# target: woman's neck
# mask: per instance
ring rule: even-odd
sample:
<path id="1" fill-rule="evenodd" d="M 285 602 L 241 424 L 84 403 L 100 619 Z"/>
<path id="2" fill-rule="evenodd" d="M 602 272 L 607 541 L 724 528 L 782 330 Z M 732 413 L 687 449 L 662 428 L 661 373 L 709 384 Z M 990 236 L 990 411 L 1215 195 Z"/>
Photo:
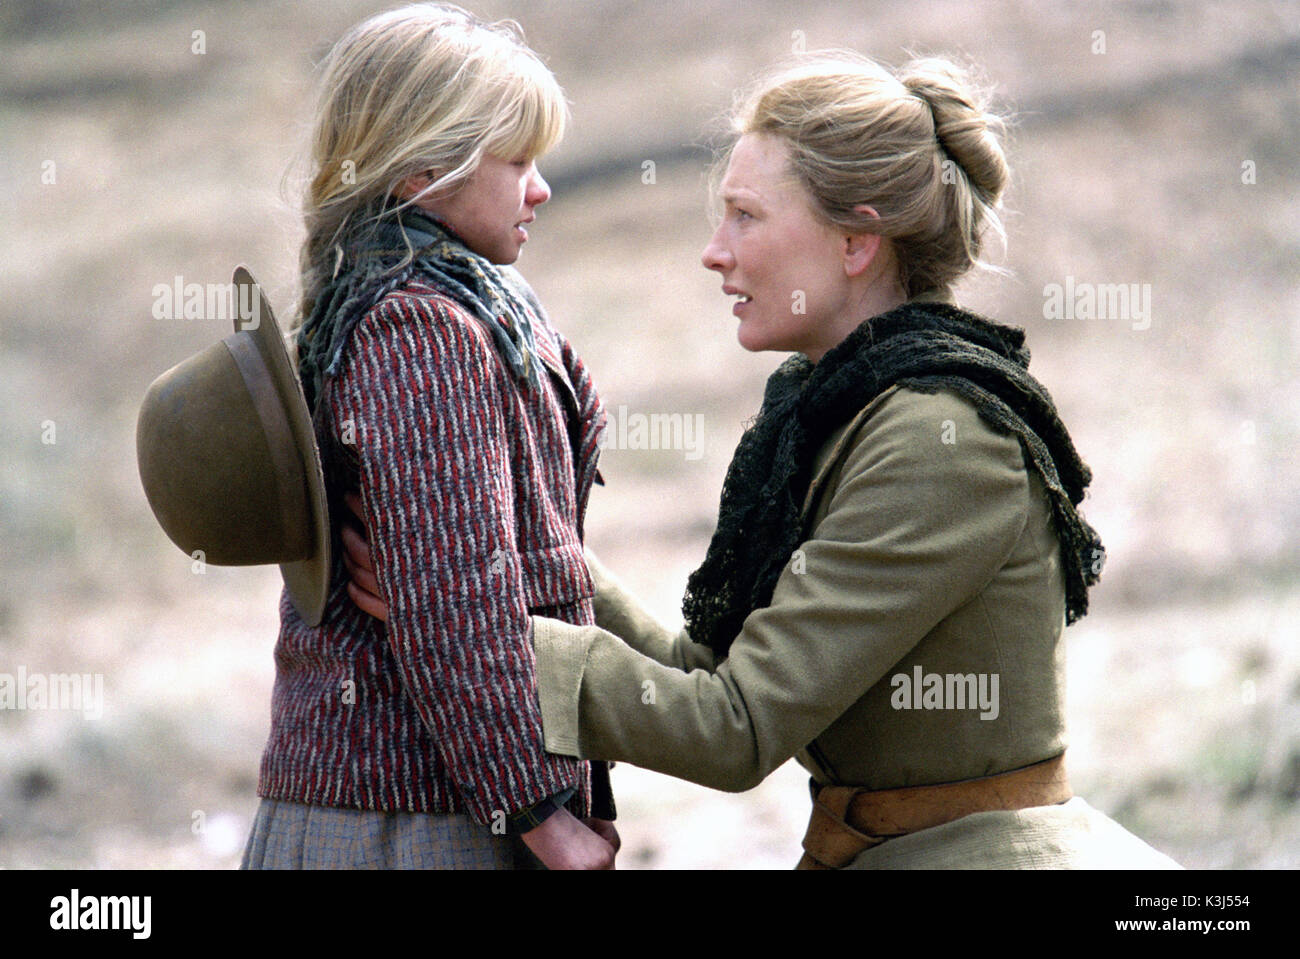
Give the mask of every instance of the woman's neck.
<path id="1" fill-rule="evenodd" d="M 842 315 L 839 322 L 835 324 L 835 334 L 834 343 L 819 351 L 804 353 L 814 365 L 831 349 L 837 345 L 869 318 L 888 312 L 907 302 L 907 297 L 900 284 L 896 281 L 890 284 L 876 283 L 865 286 L 860 296 L 853 301 L 853 306 Z"/>

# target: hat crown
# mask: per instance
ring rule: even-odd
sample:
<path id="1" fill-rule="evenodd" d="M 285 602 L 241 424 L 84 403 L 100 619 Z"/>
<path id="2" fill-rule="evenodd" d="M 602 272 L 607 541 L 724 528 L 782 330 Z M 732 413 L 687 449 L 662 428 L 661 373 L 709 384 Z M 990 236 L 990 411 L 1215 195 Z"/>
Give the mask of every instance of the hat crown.
<path id="1" fill-rule="evenodd" d="M 215 565 L 280 564 L 293 603 L 309 626 L 319 623 L 328 589 L 329 559 L 328 515 L 321 464 L 306 403 L 271 310 L 246 269 L 236 270 L 235 283 L 253 285 L 260 309 L 243 327 L 237 318 L 235 332 L 166 371 L 151 384 L 142 402 L 137 423 L 137 460 L 146 497 L 163 531 L 182 551 Z"/>
<path id="2" fill-rule="evenodd" d="M 249 348 L 248 333 L 236 333 L 177 365 L 153 382 L 142 405 L 137 426 L 137 449 L 141 479 L 151 507 L 168 538 L 189 555 L 202 550 L 204 561 L 219 565 L 256 565 L 301 560 L 309 554 L 311 537 L 305 522 L 310 516 L 306 503 L 306 471 L 301 457 L 289 457 L 289 471 L 279 464 L 258 408 L 257 391 L 275 391 L 269 372 L 260 383 L 247 383 L 232 353 Z M 281 505 L 286 499 L 293 503 L 287 515 Z"/>

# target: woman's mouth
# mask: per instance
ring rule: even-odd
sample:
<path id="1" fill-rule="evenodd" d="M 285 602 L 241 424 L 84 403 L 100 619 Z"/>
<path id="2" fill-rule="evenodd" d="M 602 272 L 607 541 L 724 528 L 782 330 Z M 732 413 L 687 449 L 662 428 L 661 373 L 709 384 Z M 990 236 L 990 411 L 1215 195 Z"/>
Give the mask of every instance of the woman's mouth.
<path id="1" fill-rule="evenodd" d="M 737 297 L 737 301 L 733 306 L 733 314 L 739 316 L 742 309 L 752 302 L 752 296 L 743 292 L 736 288 L 728 286 L 724 286 L 723 291 L 728 295 L 732 295 Z"/>

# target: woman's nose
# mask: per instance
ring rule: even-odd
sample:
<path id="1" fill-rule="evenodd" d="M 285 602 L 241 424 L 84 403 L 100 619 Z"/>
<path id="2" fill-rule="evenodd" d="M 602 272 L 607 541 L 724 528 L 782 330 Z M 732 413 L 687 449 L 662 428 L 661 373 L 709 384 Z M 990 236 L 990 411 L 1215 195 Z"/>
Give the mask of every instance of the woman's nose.
<path id="1" fill-rule="evenodd" d="M 533 174 L 530 180 L 526 198 L 528 203 L 533 206 L 541 205 L 548 201 L 551 196 L 551 191 L 549 186 L 538 170 L 534 167 Z"/>
<path id="2" fill-rule="evenodd" d="M 734 266 L 734 258 L 718 238 L 722 227 L 718 227 L 703 251 L 701 258 L 702 265 L 707 269 L 722 272 L 726 272 Z"/>

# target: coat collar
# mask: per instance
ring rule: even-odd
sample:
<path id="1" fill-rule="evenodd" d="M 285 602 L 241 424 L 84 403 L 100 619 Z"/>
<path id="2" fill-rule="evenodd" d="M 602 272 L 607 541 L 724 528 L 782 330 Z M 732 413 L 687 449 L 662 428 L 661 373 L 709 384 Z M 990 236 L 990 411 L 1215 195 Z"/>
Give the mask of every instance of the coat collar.
<path id="1" fill-rule="evenodd" d="M 861 427 L 882 404 L 900 388 L 896 385 L 888 388 L 874 398 L 847 423 L 836 431 L 817 454 L 814 469 L 814 475 L 805 498 L 802 509 L 805 519 L 809 517 L 828 480 L 853 443 Z"/>
<path id="2" fill-rule="evenodd" d="M 805 518 L 809 515 L 827 480 L 854 440 L 861 426 L 884 401 L 898 390 L 899 386 L 892 386 L 873 399 L 847 423 L 833 434 L 829 440 L 818 453 L 814 468 L 814 475 L 802 507 Z M 937 302 L 957 306 L 951 287 L 943 286 L 926 291 L 911 298 L 911 302 Z"/>

